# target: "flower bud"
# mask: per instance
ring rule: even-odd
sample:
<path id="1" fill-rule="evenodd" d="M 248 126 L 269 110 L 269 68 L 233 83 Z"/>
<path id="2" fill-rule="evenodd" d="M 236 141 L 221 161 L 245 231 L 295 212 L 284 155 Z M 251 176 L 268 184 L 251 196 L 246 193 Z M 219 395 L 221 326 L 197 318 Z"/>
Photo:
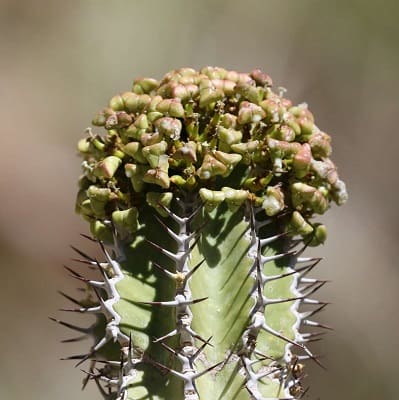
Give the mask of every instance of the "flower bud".
<path id="1" fill-rule="evenodd" d="M 331 146 L 331 140 L 330 136 L 323 132 L 319 131 L 317 131 L 311 135 L 309 139 L 309 143 L 311 147 L 313 155 L 316 158 L 325 158 L 330 156 L 332 151 Z"/>
<path id="2" fill-rule="evenodd" d="M 123 151 L 128 155 L 133 158 L 138 162 L 143 164 L 147 163 L 147 159 L 143 156 L 142 150 L 143 146 L 138 142 L 132 142 L 128 143 L 123 147 Z"/>
<path id="3" fill-rule="evenodd" d="M 154 90 L 159 86 L 159 82 L 157 80 L 150 78 L 141 78 L 143 79 L 138 79 L 134 80 L 132 91 L 138 94 L 148 94 Z"/>
<path id="4" fill-rule="evenodd" d="M 299 211 L 294 211 L 292 214 L 291 218 L 288 225 L 288 230 L 294 234 L 294 235 L 298 234 L 303 236 L 311 234 L 313 232 L 313 228 L 304 218 Z"/>
<path id="5" fill-rule="evenodd" d="M 282 211 L 285 207 L 284 199 L 284 195 L 280 187 L 277 186 L 273 187 L 269 186 L 266 191 L 266 195 L 263 200 L 262 207 L 265 211 L 268 216 L 273 216 L 277 214 Z"/>
<path id="6" fill-rule="evenodd" d="M 327 229 L 325 225 L 321 224 L 318 224 L 314 225 L 314 230 L 311 236 L 312 236 L 311 240 L 308 244 L 313 247 L 318 246 L 326 241 L 327 237 Z"/>
<path id="7" fill-rule="evenodd" d="M 173 194 L 170 192 L 164 192 L 160 193 L 156 192 L 148 192 L 146 195 L 146 199 L 147 203 L 157 211 L 161 216 L 165 217 L 169 216 L 168 215 L 164 208 L 169 208 L 173 198 Z"/>
<path id="8" fill-rule="evenodd" d="M 180 101 L 180 99 L 165 99 L 161 101 L 160 101 L 157 106 L 157 111 L 161 112 L 168 115 L 172 117 L 181 118 L 183 118 L 185 114 L 183 106 Z"/>
<path id="9" fill-rule="evenodd" d="M 327 200 L 320 191 L 316 188 L 312 186 L 299 182 L 298 182 L 291 185 L 291 189 L 292 201 L 294 207 L 298 210 L 304 210 L 308 209 L 314 212 L 319 214 L 323 214 L 327 210 L 328 206 Z"/>
<path id="10" fill-rule="evenodd" d="M 295 174 L 297 178 L 302 178 L 306 176 L 308 174 L 310 165 L 312 160 L 312 157 L 310 145 L 308 143 L 304 143 L 301 147 L 297 154 L 296 153 L 293 159 L 293 167 L 295 171 Z"/>
<path id="11" fill-rule="evenodd" d="M 97 164 L 93 172 L 96 177 L 98 177 L 110 179 L 113 177 L 117 170 L 120 165 L 121 165 L 122 161 L 119 157 L 113 156 L 108 156 L 98 163 Z"/>
<path id="12" fill-rule="evenodd" d="M 177 160 L 185 160 L 185 161 L 194 163 L 197 161 L 196 152 L 196 143 L 193 141 L 189 141 L 186 143 L 181 147 L 177 149 L 173 155 L 173 158 Z"/>
<path id="13" fill-rule="evenodd" d="M 261 121 L 262 119 L 266 117 L 266 114 L 264 110 L 259 106 L 255 104 L 251 103 L 247 101 L 243 101 L 240 105 L 239 111 L 238 114 L 237 122 L 242 125 L 248 123 L 252 123 Z"/>
<path id="14" fill-rule="evenodd" d="M 254 69 L 250 74 L 250 75 L 255 81 L 258 85 L 265 87 L 272 87 L 273 85 L 272 78 L 271 80 L 270 76 L 265 73 L 264 73 L 259 69 Z"/>
<path id="15" fill-rule="evenodd" d="M 133 164 L 125 164 L 125 175 L 129 178 L 130 178 L 133 188 L 135 192 L 141 192 L 143 189 L 144 185 L 143 178 L 146 172 L 148 171 L 149 167 L 145 165 Z"/>
<path id="16" fill-rule="evenodd" d="M 199 189 L 199 194 L 201 198 L 204 203 L 204 206 L 207 212 L 211 212 L 214 209 L 225 200 L 225 193 L 221 191 L 215 191 L 204 188 Z"/>
<path id="17" fill-rule="evenodd" d="M 117 230 L 122 236 L 126 236 L 126 234 L 130 234 L 136 232 L 138 228 L 138 211 L 136 207 L 133 207 L 126 210 L 119 211 L 119 210 L 112 212 L 112 220 Z"/>
<path id="18" fill-rule="evenodd" d="M 248 197 L 248 192 L 245 190 L 239 190 L 233 189 L 229 187 L 223 187 L 222 190 L 225 196 L 225 200 L 230 210 L 234 211 L 240 207 L 245 201 Z"/>
<path id="19" fill-rule="evenodd" d="M 98 220 L 93 220 L 90 224 L 90 229 L 92 236 L 106 244 L 110 244 L 113 243 L 113 234 L 111 228 L 107 226 L 102 222 Z"/>
<path id="20" fill-rule="evenodd" d="M 182 127 L 180 120 L 173 118 L 168 117 L 164 117 L 159 119 L 154 124 L 160 133 L 165 136 L 172 139 L 173 140 L 178 140 L 180 137 L 180 135 Z"/>

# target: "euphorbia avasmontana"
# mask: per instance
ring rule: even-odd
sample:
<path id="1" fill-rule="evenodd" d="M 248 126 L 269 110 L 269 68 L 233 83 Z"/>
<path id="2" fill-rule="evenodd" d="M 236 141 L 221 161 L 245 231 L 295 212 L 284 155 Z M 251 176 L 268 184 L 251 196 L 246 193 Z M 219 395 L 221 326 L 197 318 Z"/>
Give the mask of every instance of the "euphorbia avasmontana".
<path id="1" fill-rule="evenodd" d="M 333 199 L 339 206 L 347 200 L 346 190 L 331 159 L 330 137 L 318 128 L 306 104 L 293 105 L 284 95 L 284 90 L 273 91 L 270 77 L 258 69 L 246 74 L 207 66 L 200 71 L 184 68 L 167 73 L 160 81 L 149 78 L 135 80 L 131 91 L 114 96 L 107 107 L 93 119 L 93 125 L 105 128 L 102 134 L 89 130 L 78 146 L 83 159 L 76 210 L 90 225 L 92 237 L 101 247 L 105 259 L 98 260 L 78 250 L 82 262 L 98 269 L 102 279 L 88 279 L 70 269 L 71 275 L 84 283 L 86 294 L 74 311 L 95 314 L 96 322 L 86 329 L 57 320 L 63 325 L 92 336 L 95 342 L 85 355 L 68 357 L 87 363 L 85 380 L 94 379 L 105 399 L 198 400 L 300 399 L 305 392 L 301 381 L 304 359 L 319 362 L 308 347 L 308 343 L 319 337 L 322 326 L 312 316 L 326 305 L 312 296 L 325 282 L 307 276 L 320 259 L 303 256 L 305 247 L 322 244 L 326 238 L 326 226 L 312 221 L 316 214 L 324 214 Z"/>

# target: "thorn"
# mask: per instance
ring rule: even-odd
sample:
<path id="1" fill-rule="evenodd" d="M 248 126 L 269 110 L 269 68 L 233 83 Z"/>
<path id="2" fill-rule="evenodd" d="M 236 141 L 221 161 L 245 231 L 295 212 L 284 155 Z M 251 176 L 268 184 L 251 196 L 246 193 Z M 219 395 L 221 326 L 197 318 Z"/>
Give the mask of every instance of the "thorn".
<path id="1" fill-rule="evenodd" d="M 73 275 L 71 276 L 82 278 L 80 279 L 85 279 L 84 277 L 75 271 L 71 268 L 65 265 L 63 265 L 64 270 L 65 269 Z"/>
<path id="2" fill-rule="evenodd" d="M 201 261 L 192 269 L 187 273 L 185 279 L 185 284 L 191 276 L 202 266 L 205 261 L 205 257 L 204 259 L 201 260 L 203 261 Z"/>
<path id="3" fill-rule="evenodd" d="M 61 343 L 68 343 L 77 342 L 85 339 L 88 337 L 85 335 L 81 335 L 83 336 L 76 337 L 74 338 L 61 340 Z"/>
<path id="4" fill-rule="evenodd" d="M 57 291 L 59 294 L 68 300 L 75 304 L 81 306 L 79 307 L 83 307 L 83 304 L 79 301 L 70 296 L 65 293 L 61 291 Z"/>
<path id="5" fill-rule="evenodd" d="M 313 321 L 305 319 L 306 320 L 302 320 L 302 324 L 307 326 L 323 328 L 329 330 L 333 331 L 335 329 L 331 327 L 327 325 L 326 325 Z"/>
<path id="6" fill-rule="evenodd" d="M 201 346 L 192 356 L 191 358 L 193 362 L 196 358 L 197 358 L 207 345 L 209 345 L 213 347 L 210 342 L 213 337 L 214 336 L 210 336 Z"/>
<path id="7" fill-rule="evenodd" d="M 81 256 L 88 261 L 95 262 L 95 259 L 92 258 L 82 251 L 71 245 L 70 247 L 77 253 Z"/>
<path id="8" fill-rule="evenodd" d="M 174 274 L 165 268 L 161 266 L 157 263 L 153 261 L 152 264 L 154 266 L 159 270 L 165 275 L 173 279 L 174 279 L 175 275 L 176 274 Z"/>
<path id="9" fill-rule="evenodd" d="M 68 323 L 54 318 L 53 317 L 49 317 L 49 319 L 59 324 L 69 328 L 76 331 L 87 334 L 91 332 L 92 330 L 92 328 L 82 328 Z"/>
<path id="10" fill-rule="evenodd" d="M 89 241 L 97 243 L 98 241 L 98 240 L 88 235 L 81 233 L 80 236 L 84 238 L 89 240 Z"/>

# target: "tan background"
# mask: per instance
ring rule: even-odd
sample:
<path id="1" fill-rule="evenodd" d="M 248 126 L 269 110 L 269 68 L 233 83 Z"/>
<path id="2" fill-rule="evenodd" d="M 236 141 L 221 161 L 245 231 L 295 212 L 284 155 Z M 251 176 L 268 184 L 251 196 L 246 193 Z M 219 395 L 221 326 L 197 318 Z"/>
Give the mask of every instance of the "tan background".
<path id="1" fill-rule="evenodd" d="M 245 71 L 259 66 L 270 74 L 276 84 L 289 88 L 289 97 L 298 102 L 307 101 L 320 127 L 333 135 L 335 160 L 350 190 L 350 202 L 341 209 L 333 208 L 325 219 L 331 236 L 324 248 L 313 252 L 326 256 L 317 274 L 334 282 L 318 295 L 334 303 L 321 316 L 337 330 L 318 346 L 329 372 L 309 367 L 310 398 L 328 400 L 397 399 L 398 344 L 398 266 L 396 262 L 398 247 L 398 184 L 397 173 L 398 133 L 399 7 L 397 1 L 228 0 L 88 1 L 0 0 L 0 144 L 0 252 L 1 256 L 0 399 L 22 399 L 59 400 L 100 398 L 92 384 L 85 393 L 80 392 L 81 372 L 70 363 L 58 361 L 59 356 L 80 352 L 80 345 L 60 345 L 57 340 L 71 335 L 47 319 L 48 315 L 61 315 L 56 310 L 67 303 L 55 293 L 57 289 L 75 290 L 61 267 L 72 255 L 69 244 L 80 245 L 79 232 L 87 232 L 86 226 L 74 215 L 73 208 L 79 165 L 74 146 L 95 113 L 115 93 L 129 89 L 134 77 L 147 75 L 159 78 L 168 70 L 183 66 L 217 65 Z"/>

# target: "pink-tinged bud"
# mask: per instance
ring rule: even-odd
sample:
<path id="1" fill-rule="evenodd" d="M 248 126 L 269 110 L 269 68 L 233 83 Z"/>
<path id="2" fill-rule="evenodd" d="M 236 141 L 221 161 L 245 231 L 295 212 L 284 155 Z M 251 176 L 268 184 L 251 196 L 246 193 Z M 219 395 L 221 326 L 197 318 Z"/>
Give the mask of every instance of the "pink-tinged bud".
<path id="1" fill-rule="evenodd" d="M 191 163 L 195 163 L 197 161 L 196 150 L 197 145 L 194 141 L 190 141 L 186 143 L 183 146 L 178 148 L 173 155 L 173 158 L 177 160 L 184 160 Z"/>
<path id="2" fill-rule="evenodd" d="M 255 123 L 261 121 L 266 115 L 265 111 L 259 106 L 255 104 L 251 103 L 247 101 L 243 101 L 240 105 L 240 108 L 238 114 L 237 122 L 242 125 L 248 123 Z"/>
<path id="3" fill-rule="evenodd" d="M 113 177 L 117 170 L 120 165 L 121 165 L 122 161 L 119 157 L 113 156 L 108 156 L 98 163 L 97 164 L 93 172 L 96 177 L 98 177 L 110 179 Z"/>
<path id="4" fill-rule="evenodd" d="M 160 142 L 163 140 L 163 136 L 160 132 L 156 132 L 154 133 L 142 133 L 139 135 L 139 139 L 142 145 L 145 146 L 149 146 Z"/>
<path id="5" fill-rule="evenodd" d="M 254 79 L 258 86 L 259 85 L 265 87 L 272 87 L 273 85 L 272 78 L 271 80 L 270 76 L 263 72 L 259 69 L 254 69 L 250 74 L 250 76 Z"/>
<path id="6" fill-rule="evenodd" d="M 264 100 L 260 103 L 260 107 L 264 110 L 265 114 L 265 118 L 268 122 L 275 123 L 279 122 L 280 118 L 281 115 L 282 117 L 283 112 L 282 108 L 278 102 L 272 99 L 268 98 L 268 99 Z"/>
<path id="7" fill-rule="evenodd" d="M 292 142 L 295 138 L 296 134 L 293 128 L 287 125 L 275 125 L 270 128 L 267 132 L 268 135 L 272 138 L 288 142 Z"/>
<path id="8" fill-rule="evenodd" d="M 237 118 L 235 115 L 228 113 L 226 113 L 222 115 L 220 121 L 220 125 L 224 127 L 225 128 L 235 128 L 237 124 Z"/>
<path id="9" fill-rule="evenodd" d="M 311 168 L 321 180 L 328 182 L 330 185 L 334 185 L 337 181 L 338 179 L 338 174 L 336 168 L 336 167 L 333 162 L 329 159 L 324 159 L 326 160 L 320 161 L 312 160 L 311 164 Z"/>
<path id="10" fill-rule="evenodd" d="M 270 154 L 275 158 L 280 158 L 282 159 L 287 158 L 291 158 L 301 150 L 301 144 L 297 142 L 292 142 L 292 143 L 284 141 L 276 140 L 272 138 L 268 137 L 266 141 L 269 149 Z"/>
<path id="11" fill-rule="evenodd" d="M 207 153 L 204 158 L 201 167 L 197 170 L 197 174 L 200 179 L 207 180 L 215 176 L 219 175 L 223 175 L 229 171 L 226 165 L 218 160 L 211 154 Z"/>
<path id="12" fill-rule="evenodd" d="M 157 168 L 153 169 L 150 169 L 144 174 L 143 179 L 144 182 L 157 185 L 165 189 L 168 189 L 170 185 L 170 179 L 167 172 Z"/>
<path id="13" fill-rule="evenodd" d="M 173 118 L 168 117 L 164 117 L 159 119 L 154 123 L 155 126 L 161 134 L 173 140 L 177 140 L 180 138 L 180 134 L 182 129 L 182 125 L 180 120 Z"/>
<path id="14" fill-rule="evenodd" d="M 310 137 L 318 130 L 317 128 L 312 121 L 306 118 L 302 117 L 297 120 L 298 123 L 301 129 L 301 131 L 300 135 L 302 140 L 309 140 Z"/>
<path id="15" fill-rule="evenodd" d="M 128 126 L 132 123 L 132 118 L 130 115 L 123 111 L 119 111 L 107 118 L 105 125 L 105 128 L 109 130 L 110 129 L 127 127 Z"/>
<path id="16" fill-rule="evenodd" d="M 309 139 L 309 143 L 311 147 L 313 155 L 316 158 L 325 158 L 330 156 L 332 151 L 331 144 L 331 139 L 329 135 L 321 131 L 317 131 L 311 135 Z"/>
<path id="17" fill-rule="evenodd" d="M 308 107 L 306 103 L 302 103 L 297 106 L 290 107 L 288 111 L 298 119 L 303 118 L 308 120 L 314 123 L 314 119 L 313 115 L 308 109 Z"/>
<path id="18" fill-rule="evenodd" d="M 301 148 L 295 156 L 294 155 L 293 162 L 293 167 L 295 171 L 295 174 L 297 178 L 302 178 L 306 176 L 308 174 L 310 165 L 311 165 L 312 157 L 310 145 L 307 143 L 303 143 L 305 144 L 302 144 Z"/>

